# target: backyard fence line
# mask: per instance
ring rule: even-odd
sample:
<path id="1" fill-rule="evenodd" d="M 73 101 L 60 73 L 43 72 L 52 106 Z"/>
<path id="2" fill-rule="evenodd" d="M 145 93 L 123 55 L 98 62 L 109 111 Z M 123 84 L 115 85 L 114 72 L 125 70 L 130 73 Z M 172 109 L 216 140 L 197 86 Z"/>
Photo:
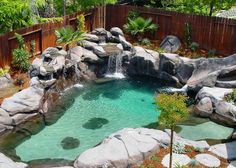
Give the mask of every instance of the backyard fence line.
<path id="1" fill-rule="evenodd" d="M 10 65 L 12 61 L 12 51 L 16 48 L 18 47 L 18 43 L 16 39 L 14 34 L 16 33 L 20 34 L 24 37 L 26 45 L 29 51 L 32 47 L 31 46 L 32 41 L 36 42 L 35 43 L 35 50 L 33 54 L 34 55 L 40 55 L 47 47 L 56 46 L 56 41 L 55 30 L 69 25 L 76 29 L 77 25 L 77 16 L 83 13 L 85 17 L 85 21 L 86 31 L 90 31 L 97 27 L 104 27 L 105 24 L 103 19 L 102 18 L 104 12 L 104 8 L 100 7 L 87 11 L 83 12 L 79 12 L 69 15 L 65 16 L 62 21 L 57 21 L 34 25 L 30 27 L 24 28 L 7 33 L 0 36 L 0 67 L 3 67 L 7 65 Z"/>
<path id="2" fill-rule="evenodd" d="M 122 28 L 125 23 L 127 22 L 127 18 L 129 11 L 136 10 L 145 18 L 152 18 L 154 23 L 158 24 L 160 26 L 156 32 L 147 34 L 148 38 L 162 40 L 168 35 L 175 35 L 180 38 L 181 41 L 184 42 L 184 27 L 185 23 L 189 23 L 192 28 L 192 40 L 200 44 L 200 47 L 209 50 L 216 50 L 218 54 L 225 56 L 236 53 L 236 20 L 234 19 L 221 18 L 217 17 L 202 16 L 171 11 L 166 11 L 161 9 L 141 7 L 134 6 L 120 5 L 112 5 L 107 7 L 106 28 L 108 29 L 115 26 Z"/>
<path id="3" fill-rule="evenodd" d="M 56 29 L 69 25 L 76 28 L 77 24 L 76 18 L 79 14 L 84 13 L 86 28 L 89 31 L 99 27 L 104 27 L 109 30 L 112 27 L 116 26 L 122 28 L 127 21 L 127 17 L 130 10 L 138 10 L 144 18 L 152 17 L 154 23 L 158 24 L 159 28 L 156 32 L 147 34 L 150 39 L 154 39 L 163 40 L 168 35 L 177 35 L 183 43 L 184 39 L 184 24 L 187 23 L 191 24 L 192 28 L 192 40 L 199 43 L 201 47 L 209 50 L 214 48 L 220 54 L 225 56 L 236 53 L 236 20 L 223 18 L 202 16 L 181 13 L 153 8 L 149 8 L 123 5 L 108 5 L 106 8 L 102 7 L 95 8 L 88 11 L 75 13 L 64 17 L 63 22 L 52 22 L 40 24 L 10 32 L 0 36 L 0 67 L 11 64 L 12 58 L 12 51 L 17 48 L 18 44 L 14 35 L 15 32 L 21 34 L 25 39 L 26 44 L 29 50 L 32 41 L 35 40 L 35 50 L 34 55 L 40 55 L 45 48 L 52 46 L 56 46 L 56 38 L 54 33 Z"/>

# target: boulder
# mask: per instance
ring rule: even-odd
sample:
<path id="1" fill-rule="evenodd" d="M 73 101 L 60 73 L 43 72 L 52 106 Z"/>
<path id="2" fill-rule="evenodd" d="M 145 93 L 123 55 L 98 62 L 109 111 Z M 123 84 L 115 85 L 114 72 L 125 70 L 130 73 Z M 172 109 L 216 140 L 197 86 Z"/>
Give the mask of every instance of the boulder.
<path id="1" fill-rule="evenodd" d="M 96 35 L 99 36 L 106 36 L 107 35 L 107 31 L 103 28 L 96 28 L 96 29 L 91 32 L 91 33 Z"/>
<path id="2" fill-rule="evenodd" d="M 159 143 L 148 134 L 142 134 L 141 130 L 146 128 L 139 129 L 124 129 L 115 133 L 111 135 L 107 138 L 99 145 L 82 153 L 76 160 L 73 166 L 77 168 L 96 167 L 108 166 L 115 167 L 126 167 L 137 164 L 139 162 L 140 162 L 151 155 L 159 149 Z M 155 133 L 155 130 L 152 132 Z"/>
<path id="3" fill-rule="evenodd" d="M 35 87 L 29 87 L 29 88 L 22 90 L 22 91 L 15 94 L 11 97 L 4 99 L 2 103 L 1 108 L 8 112 L 10 115 L 14 115 L 17 113 L 27 113 L 39 110 L 42 97 L 43 97 L 44 91 L 43 89 Z"/>
<path id="4" fill-rule="evenodd" d="M 126 41 L 125 37 L 124 37 L 120 35 L 118 37 L 120 42 L 122 45 L 124 49 L 125 50 L 126 50 L 130 51 L 132 48 L 132 44 L 127 41 Z"/>
<path id="5" fill-rule="evenodd" d="M 213 156 L 209 154 L 199 154 L 195 156 L 196 161 L 197 161 L 201 164 L 207 167 L 219 167 L 221 163 L 219 159 L 214 156 Z"/>
<path id="6" fill-rule="evenodd" d="M 82 36 L 86 39 L 85 40 L 92 42 L 98 43 L 99 41 L 99 37 L 96 35 L 87 33 Z"/>
<path id="7" fill-rule="evenodd" d="M 5 89 L 3 88 L 11 87 L 13 84 L 13 80 L 11 78 L 10 74 L 5 74 L 5 75 L 0 77 L 0 89 Z"/>
<path id="8" fill-rule="evenodd" d="M 89 50 L 93 50 L 94 48 L 95 47 L 99 45 L 96 43 L 85 40 L 82 40 L 79 44 L 78 42 L 78 46 L 81 46 Z"/>
<path id="9" fill-rule="evenodd" d="M 224 143 L 211 146 L 209 149 L 209 151 L 218 156 L 228 160 L 235 160 L 236 158 L 236 141 L 231 142 L 225 143 Z"/>
<path id="10" fill-rule="evenodd" d="M 35 58 L 32 63 L 29 69 L 28 73 L 30 77 L 30 78 L 38 76 L 40 73 L 40 67 L 43 66 L 43 59 L 41 58 Z"/>
<path id="11" fill-rule="evenodd" d="M 83 47 L 79 46 L 72 48 L 70 52 L 70 57 L 73 62 L 77 63 L 81 61 L 81 58 L 83 54 Z"/>
<path id="12" fill-rule="evenodd" d="M 108 55 L 102 46 L 96 46 L 93 48 L 93 52 L 100 57 L 104 57 L 108 56 Z"/>
<path id="13" fill-rule="evenodd" d="M 120 36 L 118 35 L 124 36 L 124 34 L 122 30 L 118 27 L 114 27 L 110 29 L 110 33 L 115 36 Z"/>
<path id="14" fill-rule="evenodd" d="M 0 153 L 0 167 L 5 168 L 27 168 L 28 166 L 27 164 L 20 162 L 15 162 L 6 156 L 4 154 Z"/>
<path id="15" fill-rule="evenodd" d="M 8 112 L 7 112 L 1 108 L 0 109 L 0 124 L 3 125 L 12 125 L 13 124 L 13 120 L 10 116 Z"/>
<path id="16" fill-rule="evenodd" d="M 205 97 L 199 101 L 195 106 L 195 113 L 203 117 L 209 117 L 213 112 L 213 106 L 210 98 L 209 97 Z"/>
<path id="17" fill-rule="evenodd" d="M 171 35 L 167 36 L 162 42 L 161 41 L 160 48 L 166 52 L 171 53 L 178 51 L 181 46 L 181 43 L 178 37 Z"/>
<path id="18" fill-rule="evenodd" d="M 39 114 L 37 113 L 27 114 L 21 113 L 17 113 L 19 114 L 16 114 L 13 116 L 12 117 L 13 120 L 15 125 L 18 125 L 25 122 L 26 121 L 30 118 L 34 117 L 35 116 Z"/>
<path id="19" fill-rule="evenodd" d="M 45 57 L 53 59 L 55 57 L 60 56 L 64 56 L 64 58 L 67 54 L 67 52 L 63 50 L 60 50 L 55 47 L 51 47 L 47 48 L 47 49 L 43 51 L 42 56 L 44 59 Z"/>
<path id="20" fill-rule="evenodd" d="M 182 166 L 186 166 L 190 161 L 191 160 L 187 155 L 183 154 L 179 154 L 173 153 L 172 158 L 172 167 L 173 167 L 178 164 L 178 165 Z M 161 163 L 162 163 L 163 166 L 168 168 L 169 166 L 170 154 L 166 154 L 168 155 L 165 155 Z"/>
<path id="21" fill-rule="evenodd" d="M 83 50 L 82 61 L 91 63 L 95 63 L 99 62 L 99 60 L 98 56 L 91 51 L 88 50 L 83 48 Z"/>

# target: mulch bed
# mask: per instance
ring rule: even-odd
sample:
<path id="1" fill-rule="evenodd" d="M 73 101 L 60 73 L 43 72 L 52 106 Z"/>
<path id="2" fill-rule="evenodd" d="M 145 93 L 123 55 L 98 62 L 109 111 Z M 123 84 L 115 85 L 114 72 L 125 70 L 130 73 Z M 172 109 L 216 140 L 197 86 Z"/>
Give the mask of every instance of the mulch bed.
<path id="1" fill-rule="evenodd" d="M 161 148 L 160 151 L 155 154 L 147 159 L 143 161 L 144 162 L 140 165 L 137 165 L 132 168 L 164 168 L 164 167 L 161 163 L 165 155 L 169 154 L 169 148 Z M 195 157 L 198 154 L 204 153 L 209 154 L 218 158 L 221 162 L 220 168 L 227 168 L 228 164 L 229 164 L 227 160 L 222 158 L 220 158 L 214 154 L 206 150 L 201 152 L 196 152 L 193 147 L 187 146 L 184 148 L 189 152 L 185 153 L 185 154 L 189 156 L 191 159 Z M 194 166 L 186 166 L 189 168 L 206 168 L 208 167 L 198 164 L 200 165 Z"/>

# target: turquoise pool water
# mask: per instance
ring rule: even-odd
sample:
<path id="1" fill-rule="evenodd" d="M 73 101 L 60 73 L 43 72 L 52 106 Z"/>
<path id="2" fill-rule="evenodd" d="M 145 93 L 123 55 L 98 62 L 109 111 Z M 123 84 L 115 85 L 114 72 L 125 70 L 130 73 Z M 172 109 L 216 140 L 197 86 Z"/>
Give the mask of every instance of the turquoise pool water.
<path id="1" fill-rule="evenodd" d="M 104 139 L 108 135 L 116 131 L 126 127 L 142 127 L 150 124 L 156 122 L 159 114 L 153 103 L 154 93 L 163 86 L 151 80 L 139 81 L 141 80 L 124 80 L 126 79 L 102 84 L 95 84 L 78 89 L 73 89 L 69 92 L 73 92 L 74 102 L 66 111 L 64 115 L 54 124 L 46 127 L 40 132 L 16 147 L 16 153 L 24 161 L 43 159 L 50 158 L 50 159 L 61 158 L 70 160 L 74 160 L 81 152 L 96 145 Z M 180 133 L 187 138 L 191 136 L 191 139 L 204 139 L 204 137 L 211 138 L 225 138 L 226 134 L 219 134 L 218 126 L 217 124 L 199 134 L 202 129 L 208 126 L 203 125 L 203 128 L 199 123 L 200 127 L 198 129 L 198 125 L 192 127 L 184 126 Z M 224 132 L 229 128 L 223 128 L 219 131 Z M 193 132 L 192 128 L 196 129 L 197 132 Z"/>

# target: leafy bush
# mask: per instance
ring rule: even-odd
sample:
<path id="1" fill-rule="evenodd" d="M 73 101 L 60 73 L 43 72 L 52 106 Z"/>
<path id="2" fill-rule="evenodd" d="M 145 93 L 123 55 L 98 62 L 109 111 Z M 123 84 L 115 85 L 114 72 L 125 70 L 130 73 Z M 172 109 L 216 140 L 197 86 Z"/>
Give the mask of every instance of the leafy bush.
<path id="1" fill-rule="evenodd" d="M 163 48 L 157 47 L 159 48 L 155 48 L 154 50 L 159 53 L 165 53 L 165 50 L 161 49 Z"/>
<path id="2" fill-rule="evenodd" d="M 228 102 L 230 102 L 236 104 L 236 88 L 235 90 L 234 88 L 232 93 L 226 95 L 224 99 Z"/>
<path id="3" fill-rule="evenodd" d="M 84 39 L 83 34 L 83 32 L 78 31 L 74 31 L 71 27 L 67 26 L 69 27 L 64 27 L 60 29 L 55 31 L 55 34 L 57 38 L 57 43 L 59 44 L 63 44 L 65 45 L 67 50 L 69 50 L 70 46 L 70 44 L 77 42 L 79 42 L 83 40 Z"/>
<path id="4" fill-rule="evenodd" d="M 3 67 L 5 68 L 0 68 L 0 77 L 1 77 L 7 74 L 8 72 L 9 74 L 10 68 L 11 67 Z"/>
<path id="5" fill-rule="evenodd" d="M 150 158 L 151 160 L 156 162 L 160 162 L 160 158 L 155 155 Z"/>
<path id="6" fill-rule="evenodd" d="M 133 36 L 136 36 L 137 35 L 139 40 L 141 41 L 142 39 L 142 35 L 147 32 L 154 32 L 156 29 L 157 31 L 158 25 L 152 23 L 152 19 L 151 18 L 145 19 L 141 17 L 139 17 L 133 20 L 129 19 L 127 24 L 124 25 L 124 27 L 125 31 L 129 33 Z"/>
<path id="7" fill-rule="evenodd" d="M 208 57 L 213 58 L 211 57 L 215 57 L 216 51 L 215 49 L 211 49 L 213 50 L 209 50 L 208 53 Z"/>
<path id="8" fill-rule="evenodd" d="M 29 60 L 30 55 L 24 42 L 24 38 L 20 35 L 16 33 L 15 32 L 15 36 L 18 42 L 19 46 L 19 47 L 13 50 L 13 59 L 12 63 L 13 67 L 14 67 L 20 70 L 26 71 L 28 70 L 30 65 Z"/>
<path id="9" fill-rule="evenodd" d="M 181 143 L 178 142 L 174 144 L 173 147 L 173 152 L 178 154 L 182 154 L 186 153 L 185 145 Z"/>
<path id="10" fill-rule="evenodd" d="M 184 28 L 184 35 L 185 41 L 188 47 L 189 46 L 190 46 L 192 42 L 192 25 L 189 23 L 185 23 Z"/>
<path id="11" fill-rule="evenodd" d="M 85 22 L 85 18 L 83 14 L 82 14 L 78 16 L 77 17 L 77 27 L 78 31 L 82 32 L 86 32 Z"/>
<path id="12" fill-rule="evenodd" d="M 35 52 L 35 48 L 36 44 L 35 40 L 32 40 L 30 44 L 31 49 L 30 47 L 30 50 L 32 56 Z"/>
<path id="13" fill-rule="evenodd" d="M 52 22 L 62 22 L 63 20 L 63 18 L 61 17 L 45 18 L 38 17 L 37 19 L 39 23 L 43 23 Z"/>
<path id="14" fill-rule="evenodd" d="M 192 42 L 189 47 L 192 51 L 196 52 L 196 50 L 201 46 L 196 42 Z"/>
<path id="15" fill-rule="evenodd" d="M 142 38 L 141 44 L 144 45 L 150 45 L 151 43 L 149 39 L 148 38 L 144 38 L 143 40 Z"/>
<path id="16" fill-rule="evenodd" d="M 137 18 L 140 17 L 140 12 L 136 10 L 132 10 L 130 11 L 129 11 L 127 19 L 130 20 L 128 19 L 133 20 Z"/>

